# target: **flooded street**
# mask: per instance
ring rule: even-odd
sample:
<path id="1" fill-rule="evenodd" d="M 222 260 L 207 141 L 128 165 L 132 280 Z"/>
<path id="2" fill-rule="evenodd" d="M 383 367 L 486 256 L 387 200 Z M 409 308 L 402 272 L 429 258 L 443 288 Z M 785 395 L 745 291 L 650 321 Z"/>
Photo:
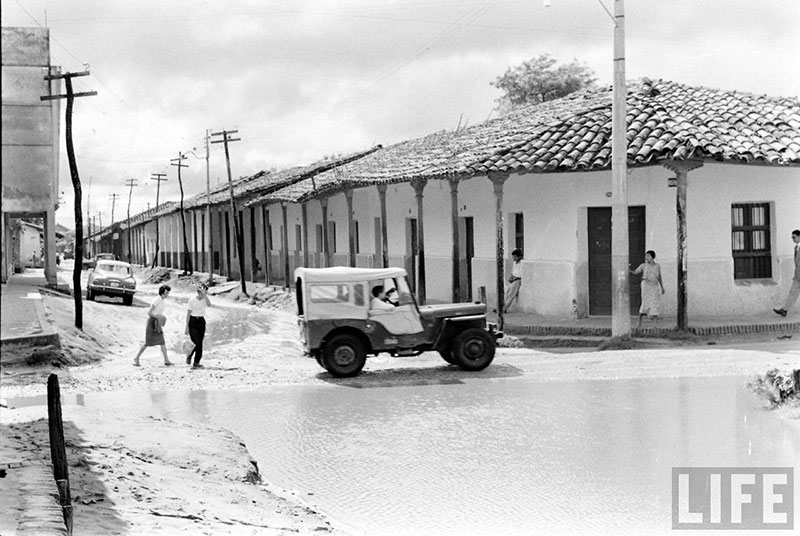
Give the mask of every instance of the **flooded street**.
<path id="1" fill-rule="evenodd" d="M 272 386 L 256 390 L 90 394 L 76 401 L 98 411 L 129 413 L 224 426 L 243 438 L 265 477 L 280 486 L 297 490 L 336 520 L 363 534 L 497 534 L 564 533 L 671 534 L 671 469 L 675 466 L 795 466 L 800 458 L 800 430 L 764 410 L 739 377 L 714 378 L 642 379 L 599 381 L 538 382 L 521 379 L 467 379 L 456 382 L 395 386 L 363 380 L 316 386 Z"/>

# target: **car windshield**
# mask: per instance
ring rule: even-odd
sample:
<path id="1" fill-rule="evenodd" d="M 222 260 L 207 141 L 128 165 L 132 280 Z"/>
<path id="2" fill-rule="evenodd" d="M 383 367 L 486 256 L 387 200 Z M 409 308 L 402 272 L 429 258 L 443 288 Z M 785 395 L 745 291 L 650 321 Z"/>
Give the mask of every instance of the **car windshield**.
<path id="1" fill-rule="evenodd" d="M 122 275 L 131 275 L 131 267 L 128 265 L 116 264 L 99 262 L 97 268 L 97 269 Z"/>

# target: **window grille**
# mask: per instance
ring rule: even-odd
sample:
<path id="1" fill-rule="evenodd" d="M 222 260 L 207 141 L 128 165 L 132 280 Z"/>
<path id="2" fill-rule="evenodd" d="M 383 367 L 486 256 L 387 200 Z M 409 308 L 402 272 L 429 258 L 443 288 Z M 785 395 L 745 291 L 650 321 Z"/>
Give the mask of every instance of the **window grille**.
<path id="1" fill-rule="evenodd" d="M 731 209 L 732 223 L 732 252 L 734 263 L 734 279 L 760 279 L 772 277 L 771 233 L 770 224 L 770 207 L 768 203 L 752 203 L 748 204 L 733 204 Z"/>

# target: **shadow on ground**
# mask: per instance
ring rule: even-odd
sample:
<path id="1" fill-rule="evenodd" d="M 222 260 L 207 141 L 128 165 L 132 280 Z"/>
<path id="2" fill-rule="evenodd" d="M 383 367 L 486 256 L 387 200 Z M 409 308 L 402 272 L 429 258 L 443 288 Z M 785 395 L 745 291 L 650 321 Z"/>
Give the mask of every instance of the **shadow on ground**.
<path id="1" fill-rule="evenodd" d="M 316 378 L 331 384 L 352 388 L 378 388 L 435 385 L 454 385 L 463 384 L 464 380 L 475 379 L 490 379 L 519 377 L 523 375 L 523 371 L 511 365 L 493 365 L 481 371 L 474 372 L 466 371 L 454 366 L 445 365 L 437 367 L 414 367 L 394 369 L 370 370 L 363 371 L 359 376 L 352 378 L 337 378 L 326 372 L 319 373 Z"/>
<path id="2" fill-rule="evenodd" d="M 91 523 L 91 530 L 104 534 L 121 534 L 127 532 L 127 526 L 108 498 L 108 490 L 96 473 L 96 465 L 92 463 L 87 455 L 95 446 L 86 442 L 80 429 L 68 420 L 63 423 L 74 517 L 74 534 L 87 534 L 87 521 L 81 514 L 82 509 L 90 505 L 94 512 Z M 3 445 L 3 454 L 11 454 L 23 464 L 41 464 L 51 467 L 49 434 L 47 418 L 33 421 L 0 426 L 0 435 Z M 3 495 L 17 492 L 17 490 L 3 489 Z M 38 514 L 36 512 L 18 512 L 21 516 Z M 52 493 L 58 494 L 55 481 L 52 482 Z"/>

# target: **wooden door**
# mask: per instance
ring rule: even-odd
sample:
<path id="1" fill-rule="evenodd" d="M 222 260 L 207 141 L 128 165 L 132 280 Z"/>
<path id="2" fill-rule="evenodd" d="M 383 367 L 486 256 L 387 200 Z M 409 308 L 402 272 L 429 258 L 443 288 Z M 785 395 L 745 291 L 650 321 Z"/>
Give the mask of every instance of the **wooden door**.
<path id="1" fill-rule="evenodd" d="M 472 260 L 474 256 L 474 222 L 473 217 L 459 217 L 459 250 L 460 254 L 459 265 L 459 277 L 460 285 L 459 294 L 462 301 L 469 302 L 473 301 L 472 270 Z"/>
<path id="2" fill-rule="evenodd" d="M 611 221 L 612 211 L 610 207 L 593 207 L 588 209 L 588 242 L 589 278 L 589 315 L 612 315 L 613 288 L 612 290 Z M 629 261 L 633 269 L 644 261 L 645 243 L 645 206 L 634 206 L 628 208 L 629 240 Z M 629 277 L 630 287 L 630 306 L 631 314 L 637 314 L 641 303 L 639 277 Z"/>

